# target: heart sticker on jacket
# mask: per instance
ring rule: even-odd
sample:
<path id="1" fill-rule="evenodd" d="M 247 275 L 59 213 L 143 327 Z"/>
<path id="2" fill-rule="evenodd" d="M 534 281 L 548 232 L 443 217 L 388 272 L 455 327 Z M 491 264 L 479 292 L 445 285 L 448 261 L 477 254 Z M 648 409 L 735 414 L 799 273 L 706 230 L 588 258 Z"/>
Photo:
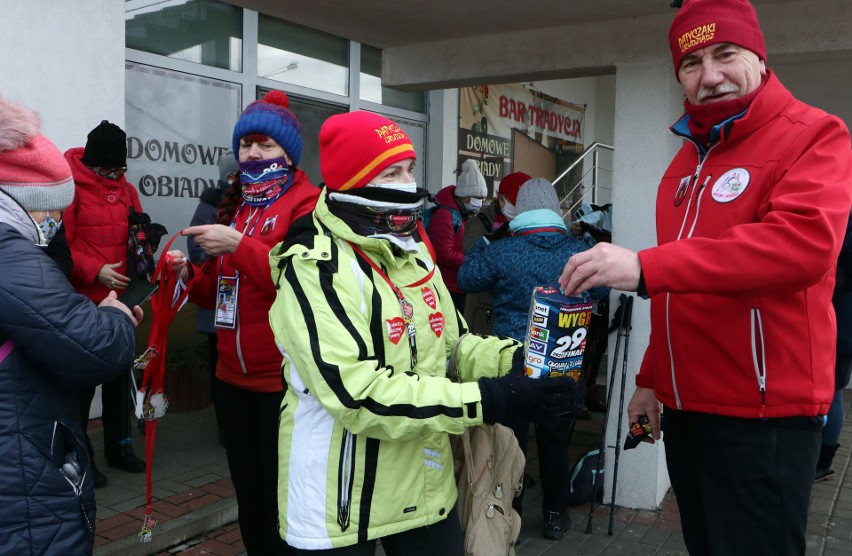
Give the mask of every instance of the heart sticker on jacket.
<path id="1" fill-rule="evenodd" d="M 444 328 L 444 316 L 439 312 L 437 313 L 433 313 L 429 315 L 429 322 L 432 329 L 438 338 L 441 336 Z"/>
<path id="2" fill-rule="evenodd" d="M 422 287 L 421 291 L 423 298 L 427 305 L 433 309 L 436 309 L 436 301 L 434 293 L 429 287 Z"/>
<path id="3" fill-rule="evenodd" d="M 386 324 L 390 341 L 394 344 L 398 344 L 405 328 L 405 321 L 400 317 L 391 318 L 386 320 Z"/>

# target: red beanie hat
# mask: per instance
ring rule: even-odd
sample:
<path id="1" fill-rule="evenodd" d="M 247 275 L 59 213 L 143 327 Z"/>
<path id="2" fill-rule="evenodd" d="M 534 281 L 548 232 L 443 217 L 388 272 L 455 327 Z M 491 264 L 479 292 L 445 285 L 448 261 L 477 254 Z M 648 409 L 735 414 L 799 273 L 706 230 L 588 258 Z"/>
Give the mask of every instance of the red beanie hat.
<path id="1" fill-rule="evenodd" d="M 514 172 L 503 177 L 499 184 L 498 194 L 506 196 L 511 204 L 515 206 L 517 199 L 519 190 L 522 185 L 532 177 L 527 174 L 522 172 Z"/>
<path id="2" fill-rule="evenodd" d="M 52 142 L 39 133 L 39 120 L 36 114 L 22 106 L 0 99 L 0 189 L 13 198 L 27 211 L 42 211 L 61 210 L 70 205 L 74 197 L 75 187 L 70 168 L 62 154 Z"/>
<path id="3" fill-rule="evenodd" d="M 686 0 L 672 21 L 669 32 L 669 40 L 676 74 L 678 72 L 682 58 L 690 52 L 711 45 L 721 43 L 732 43 L 752 51 L 763 61 L 766 57 L 765 41 L 758 22 L 756 11 L 748 0 Z"/>
<path id="4" fill-rule="evenodd" d="M 363 111 L 357 111 L 332 116 L 323 123 L 319 136 L 321 173 L 327 187 L 331 190 L 343 191 L 363 187 L 385 168 L 397 161 L 416 157 L 411 141 L 405 132 L 389 119 L 374 113 Z"/>

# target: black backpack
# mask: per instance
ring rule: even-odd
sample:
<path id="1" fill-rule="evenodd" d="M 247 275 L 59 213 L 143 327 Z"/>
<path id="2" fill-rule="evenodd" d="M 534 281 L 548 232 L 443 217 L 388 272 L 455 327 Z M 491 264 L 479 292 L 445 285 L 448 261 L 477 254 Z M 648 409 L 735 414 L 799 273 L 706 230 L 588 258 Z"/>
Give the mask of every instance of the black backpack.
<path id="1" fill-rule="evenodd" d="M 430 230 L 430 226 L 433 217 L 439 208 L 443 208 L 451 212 L 452 220 L 452 224 L 454 232 L 457 232 L 462 222 L 461 214 L 457 209 L 444 205 L 437 204 L 427 208 L 423 211 L 421 216 L 424 227 L 429 234 Z"/>
<path id="2" fill-rule="evenodd" d="M 593 496 L 600 496 L 603 490 L 603 478 L 605 466 L 605 458 L 603 454 L 598 459 L 599 449 L 594 449 L 582 456 L 573 466 L 569 483 L 568 506 L 576 506 L 589 503 Z"/>

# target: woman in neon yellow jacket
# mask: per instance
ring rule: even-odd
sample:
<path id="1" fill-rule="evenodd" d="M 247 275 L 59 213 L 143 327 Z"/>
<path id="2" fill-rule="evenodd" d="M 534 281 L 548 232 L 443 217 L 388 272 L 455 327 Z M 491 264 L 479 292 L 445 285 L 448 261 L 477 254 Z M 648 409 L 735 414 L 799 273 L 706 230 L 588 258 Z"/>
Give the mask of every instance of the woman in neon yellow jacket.
<path id="1" fill-rule="evenodd" d="M 279 291 L 269 320 L 284 358 L 283 375 L 289 387 L 282 404 L 279 431 L 279 531 L 300 554 L 325 549 L 324 554 L 373 555 L 378 538 L 387 554 L 462 554 L 462 534 L 454 508 L 457 494 L 448 434 L 461 434 L 465 427 L 512 418 L 539 420 L 556 414 L 574 393 L 568 381 L 536 381 L 523 377 L 521 345 L 512 339 L 466 335 L 458 345 L 458 368 L 465 382 L 459 385 L 446 378 L 447 357 L 466 329 L 443 282 L 428 243 L 417 229 L 425 191 L 417 189 L 411 174 L 416 156 L 408 136 L 388 118 L 362 111 L 330 117 L 320 132 L 320 165 L 326 185 L 313 212 L 292 224 L 290 235 L 270 252 L 272 275 Z"/>

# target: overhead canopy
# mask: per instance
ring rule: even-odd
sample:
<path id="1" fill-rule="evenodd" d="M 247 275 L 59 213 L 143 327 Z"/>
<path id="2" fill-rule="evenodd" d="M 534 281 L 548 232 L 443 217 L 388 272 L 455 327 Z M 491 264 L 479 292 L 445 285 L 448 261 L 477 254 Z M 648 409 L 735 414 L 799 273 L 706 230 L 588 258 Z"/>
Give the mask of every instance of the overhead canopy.
<path id="1" fill-rule="evenodd" d="M 384 50 L 382 84 L 407 89 L 433 89 L 475 84 L 594 75 L 613 73 L 617 64 L 657 60 L 669 56 L 666 33 L 675 11 L 670 0 L 489 0 L 311 0 L 225 0 L 233 4 Z M 759 15 L 770 53 L 852 52 L 852 35 L 847 28 L 852 18 L 852 1 L 838 0 L 753 0 Z"/>

